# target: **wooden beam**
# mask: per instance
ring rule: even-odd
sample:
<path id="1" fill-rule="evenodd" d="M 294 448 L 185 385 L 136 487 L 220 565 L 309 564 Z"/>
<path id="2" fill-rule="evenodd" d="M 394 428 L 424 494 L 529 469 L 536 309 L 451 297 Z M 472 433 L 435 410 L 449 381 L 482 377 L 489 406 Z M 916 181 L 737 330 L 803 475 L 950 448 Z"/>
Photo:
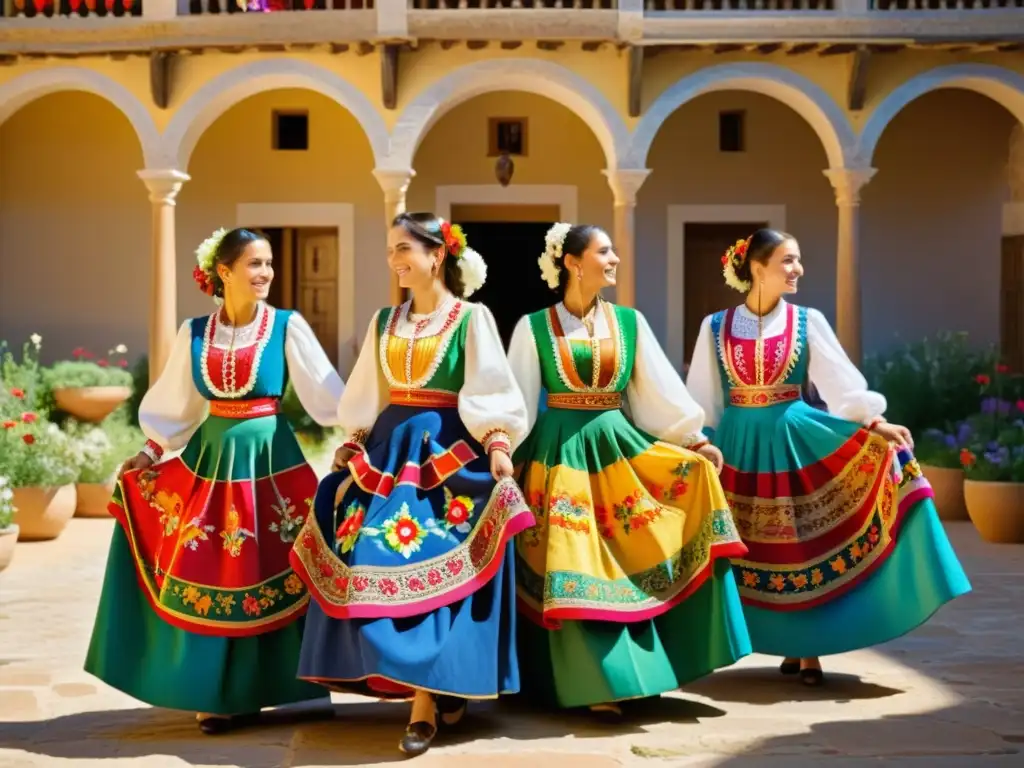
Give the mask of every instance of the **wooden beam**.
<path id="1" fill-rule="evenodd" d="M 517 49 L 523 45 L 522 41 L 516 40 L 511 41 L 502 41 L 500 45 L 501 49 L 506 50 L 513 50 Z"/>
<path id="2" fill-rule="evenodd" d="M 472 50 L 481 50 L 487 48 L 490 42 L 486 40 L 467 40 L 466 45 L 467 49 Z"/>
<path id="3" fill-rule="evenodd" d="M 539 50 L 548 51 L 556 51 L 564 45 L 564 41 L 538 40 L 536 45 Z"/>
<path id="4" fill-rule="evenodd" d="M 152 51 L 150 55 L 150 84 L 151 96 L 155 105 L 160 109 L 166 109 L 170 101 L 171 92 L 171 69 L 175 53 L 165 51 Z"/>
<path id="5" fill-rule="evenodd" d="M 594 52 L 600 50 L 603 44 L 603 41 L 586 41 L 581 44 L 581 49 L 586 52 Z"/>
<path id="6" fill-rule="evenodd" d="M 758 46 L 757 50 L 763 55 L 771 54 L 777 51 L 782 47 L 782 43 L 770 43 Z"/>
<path id="7" fill-rule="evenodd" d="M 714 54 L 730 53 L 744 50 L 745 46 L 742 44 L 719 44 L 713 47 Z"/>
<path id="8" fill-rule="evenodd" d="M 861 111 L 864 107 L 866 96 L 866 86 L 868 66 L 871 54 L 866 46 L 860 46 L 852 55 L 852 59 L 847 92 L 848 110 L 853 111 Z"/>
<path id="9" fill-rule="evenodd" d="M 331 43 L 330 50 L 332 54 L 340 54 L 348 52 L 350 47 L 347 43 Z"/>
<path id="10" fill-rule="evenodd" d="M 389 110 L 394 110 L 397 104 L 399 44 L 384 44 L 381 51 L 381 81 L 383 106 Z"/>
<path id="11" fill-rule="evenodd" d="M 790 46 L 787 51 L 787 54 L 792 55 L 798 55 L 810 52 L 819 47 L 819 43 L 798 43 Z"/>
<path id="12" fill-rule="evenodd" d="M 364 41 L 365 42 L 360 42 L 356 48 L 356 53 L 360 56 L 365 56 L 375 51 L 375 47 L 373 44 Z"/>
<path id="13" fill-rule="evenodd" d="M 860 46 L 853 44 L 834 44 L 823 48 L 819 51 L 819 55 L 823 57 L 828 56 L 851 53 L 859 50 Z"/>
<path id="14" fill-rule="evenodd" d="M 639 117 L 642 109 L 642 90 L 644 51 L 643 46 L 630 46 L 629 51 L 628 101 L 628 113 L 630 117 Z"/>

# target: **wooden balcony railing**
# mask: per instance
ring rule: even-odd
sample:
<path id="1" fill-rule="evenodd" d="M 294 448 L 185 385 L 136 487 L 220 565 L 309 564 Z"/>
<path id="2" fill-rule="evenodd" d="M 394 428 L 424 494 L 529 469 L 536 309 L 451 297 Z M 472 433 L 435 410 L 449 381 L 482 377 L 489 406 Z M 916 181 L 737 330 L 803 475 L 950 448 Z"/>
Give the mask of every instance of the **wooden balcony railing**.
<path id="1" fill-rule="evenodd" d="M 9 18 L 20 17 L 31 18 L 38 17 L 73 16 L 114 17 L 141 16 L 143 0 L 3 0 L 3 16 Z"/>
<path id="2" fill-rule="evenodd" d="M 779 12 L 824 11 L 831 12 L 836 10 L 836 0 L 645 0 L 645 10 L 649 12 L 666 11 L 733 12 L 756 12 L 760 11 Z"/>
<path id="3" fill-rule="evenodd" d="M 271 13 L 289 11 L 346 10 L 368 10 L 374 8 L 374 0 L 190 0 L 188 6 L 188 15 L 196 15 L 253 12 Z"/>
<path id="4" fill-rule="evenodd" d="M 408 0 L 408 8 L 415 10 L 423 10 L 514 9 L 518 10 L 551 9 L 569 10 L 573 9 L 590 10 L 615 10 L 618 6 L 618 0 Z"/>
<path id="5" fill-rule="evenodd" d="M 1024 8 L 1024 0 L 874 0 L 871 4 L 873 10 L 883 12 L 888 11 L 919 12 L 950 11 L 973 11 L 995 9 L 1001 9 Z"/>

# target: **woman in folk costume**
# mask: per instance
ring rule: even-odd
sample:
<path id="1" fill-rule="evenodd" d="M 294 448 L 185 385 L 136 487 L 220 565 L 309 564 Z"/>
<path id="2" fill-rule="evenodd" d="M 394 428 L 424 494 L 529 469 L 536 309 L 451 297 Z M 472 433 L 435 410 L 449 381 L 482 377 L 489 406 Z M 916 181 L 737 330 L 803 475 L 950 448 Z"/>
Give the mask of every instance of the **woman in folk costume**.
<path id="1" fill-rule="evenodd" d="M 336 472 L 321 482 L 314 509 L 293 549 L 292 562 L 314 596 L 304 638 L 298 675 L 337 690 L 384 698 L 412 699 L 411 716 L 399 748 L 408 755 L 425 753 L 437 733 L 437 715 L 452 726 L 464 715 L 467 699 L 485 699 L 519 690 L 518 669 L 514 645 L 515 617 L 512 537 L 535 521 L 512 477 L 511 451 L 526 433 L 526 407 L 506 360 L 493 317 L 486 307 L 464 300 L 483 284 L 487 268 L 479 254 L 469 249 L 460 228 L 428 213 L 398 215 L 388 233 L 387 262 L 413 297 L 403 305 L 379 311 L 372 320 L 338 411 L 347 439 L 336 460 Z"/>
<path id="2" fill-rule="evenodd" d="M 316 493 L 317 481 L 279 407 L 289 379 L 306 411 L 319 423 L 332 426 L 344 385 L 302 316 L 265 303 L 274 274 L 270 244 L 260 235 L 244 229 L 217 232 L 199 247 L 194 277 L 203 291 L 224 305 L 215 313 L 183 323 L 165 368 L 140 405 L 139 422 L 148 440 L 141 453 L 125 463 L 110 509 L 117 522 L 85 669 L 110 685 L 152 705 L 197 711 L 201 730 L 215 734 L 255 719 L 261 708 L 322 697 L 322 689 L 295 679 L 308 592 L 288 564 L 290 550 Z M 183 449 L 180 456 L 161 461 L 164 452 Z"/>
<path id="3" fill-rule="evenodd" d="M 744 554 L 715 470 L 722 456 L 702 435 L 703 414 L 666 358 L 642 313 L 601 301 L 600 290 L 615 285 L 618 258 L 606 233 L 594 226 L 561 224 L 552 226 L 540 264 L 546 281 L 562 298 L 549 309 L 524 317 L 515 329 L 508 356 L 529 408 L 532 431 L 514 456 L 521 483 L 539 524 L 517 539 L 517 588 L 525 620 L 520 622 L 519 642 L 524 691 L 564 707 L 586 706 L 613 719 L 621 715 L 618 701 L 658 695 L 734 662 L 751 651 L 728 558 Z M 541 394 L 546 393 L 546 409 L 538 415 Z"/>
<path id="4" fill-rule="evenodd" d="M 818 657 L 863 648 L 893 639 L 920 625 L 945 603 L 971 589 L 938 519 L 931 490 L 911 452 L 913 439 L 906 428 L 885 422 L 885 397 L 868 390 L 866 381 L 846 355 L 821 312 L 787 303 L 783 297 L 795 293 L 805 269 L 794 237 L 763 228 L 731 248 L 723 258 L 726 283 L 747 295 L 743 305 L 708 316 L 702 323 L 686 383 L 706 412 L 709 431 L 726 458 L 721 480 L 749 554 L 734 563 L 755 652 L 784 656 L 781 672 L 799 675 L 807 685 L 820 685 L 824 679 Z M 801 386 L 810 381 L 829 410 L 813 409 L 801 399 Z"/>

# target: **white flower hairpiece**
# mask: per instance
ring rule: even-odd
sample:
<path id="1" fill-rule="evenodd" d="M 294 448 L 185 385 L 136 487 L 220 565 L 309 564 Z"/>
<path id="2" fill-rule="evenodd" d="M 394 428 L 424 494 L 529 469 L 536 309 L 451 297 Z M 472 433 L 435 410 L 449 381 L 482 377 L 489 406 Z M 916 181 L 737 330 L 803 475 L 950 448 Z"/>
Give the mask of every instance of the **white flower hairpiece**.
<path id="1" fill-rule="evenodd" d="M 561 268 L 558 263 L 562 256 L 562 251 L 565 239 L 572 227 L 570 223 L 560 222 L 553 225 L 546 234 L 545 239 L 546 246 L 545 250 L 538 260 L 542 276 L 548 286 L 553 290 L 557 289 L 559 284 Z"/>
<path id="2" fill-rule="evenodd" d="M 739 278 L 736 269 L 746 261 L 750 238 L 739 240 L 726 251 L 722 258 L 723 274 L 726 284 L 738 292 L 747 293 L 753 285 L 750 281 Z"/>
<path id="3" fill-rule="evenodd" d="M 216 295 L 216 286 L 215 259 L 217 250 L 225 236 L 229 233 L 226 228 L 220 228 L 202 242 L 195 252 L 197 266 L 193 271 L 193 278 L 202 292 L 214 298 L 214 301 L 219 303 L 219 299 Z"/>
<path id="4" fill-rule="evenodd" d="M 461 276 L 464 289 L 464 297 L 467 298 L 477 291 L 484 285 L 487 275 L 487 267 L 486 263 L 480 254 L 471 248 L 465 247 L 457 257 L 457 261 Z"/>

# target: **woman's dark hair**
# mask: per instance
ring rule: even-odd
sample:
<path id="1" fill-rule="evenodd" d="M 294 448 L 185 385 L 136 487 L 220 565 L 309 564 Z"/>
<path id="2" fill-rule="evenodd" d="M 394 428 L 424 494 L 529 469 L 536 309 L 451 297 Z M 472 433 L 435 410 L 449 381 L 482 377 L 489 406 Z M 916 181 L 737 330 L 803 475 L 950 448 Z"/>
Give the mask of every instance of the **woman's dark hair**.
<path id="1" fill-rule="evenodd" d="M 231 270 L 242 255 L 247 247 L 254 242 L 267 241 L 266 235 L 243 228 L 236 228 L 225 234 L 218 245 L 214 255 L 214 266 L 213 273 L 215 296 L 224 297 L 224 286 L 216 269 L 217 265 L 222 265 Z"/>
<path id="2" fill-rule="evenodd" d="M 751 262 L 756 261 L 763 265 L 767 264 L 772 255 L 778 247 L 787 241 L 795 241 L 794 237 L 787 233 L 768 228 L 761 228 L 754 232 L 749 239 L 745 260 L 742 265 L 735 269 L 736 275 L 740 280 L 753 283 Z"/>
<path id="3" fill-rule="evenodd" d="M 430 212 L 416 212 L 412 213 L 401 213 L 392 221 L 392 226 L 403 228 L 418 242 L 430 250 L 445 249 L 442 277 L 443 281 L 447 289 L 458 298 L 464 298 L 465 288 L 457 259 L 448 253 L 442 229 L 443 219 Z"/>
<path id="4" fill-rule="evenodd" d="M 600 226 L 589 224 L 579 224 L 574 226 L 567 232 L 562 244 L 561 257 L 554 261 L 559 270 L 559 283 L 556 291 L 563 300 L 569 283 L 569 271 L 565 264 L 565 256 L 569 254 L 580 258 L 589 246 L 594 234 L 605 231 Z"/>

